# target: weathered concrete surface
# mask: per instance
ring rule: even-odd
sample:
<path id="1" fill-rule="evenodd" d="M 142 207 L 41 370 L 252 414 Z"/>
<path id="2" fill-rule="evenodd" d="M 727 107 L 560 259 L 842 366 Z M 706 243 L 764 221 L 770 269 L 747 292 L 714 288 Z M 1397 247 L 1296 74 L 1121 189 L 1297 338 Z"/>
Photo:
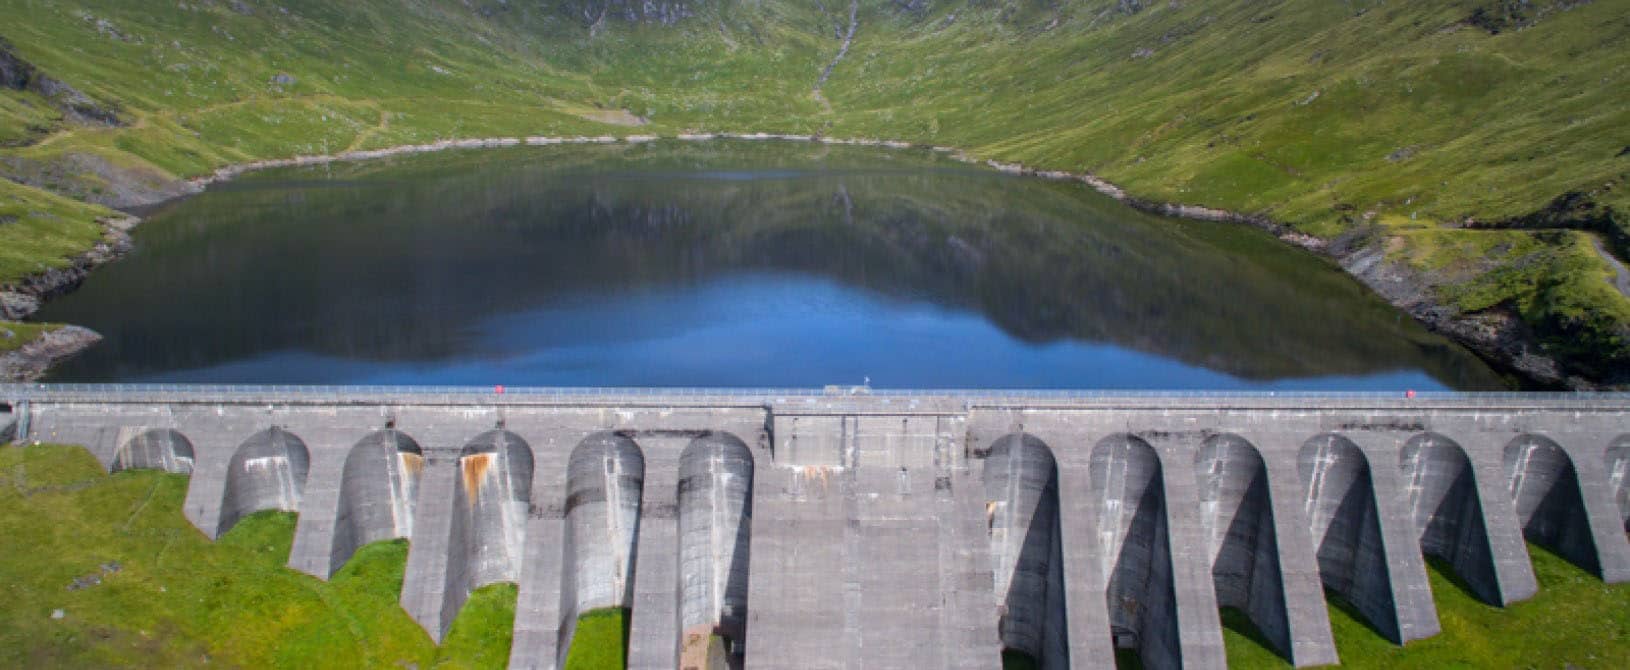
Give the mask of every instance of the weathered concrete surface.
<path id="1" fill-rule="evenodd" d="M 1496 576 L 1491 544 L 1477 488 L 1475 472 L 1463 448 L 1447 437 L 1425 432 L 1407 442 L 1400 453 L 1400 463 L 1422 552 L 1446 561 L 1484 603 L 1505 605 Z"/>
<path id="2" fill-rule="evenodd" d="M 411 537 L 420 479 L 424 468 L 423 450 L 411 437 L 392 429 L 385 429 L 370 434 L 357 443 L 348 454 L 344 466 L 328 572 L 331 576 L 362 546 L 380 540 Z"/>
<path id="3" fill-rule="evenodd" d="M 135 434 L 129 438 L 120 440 L 121 445 L 116 452 L 109 471 L 116 472 L 127 469 L 156 469 L 179 474 L 191 474 L 195 451 L 190 442 L 178 432 L 172 429 L 131 429 Z"/>
<path id="4" fill-rule="evenodd" d="M 1050 449 L 1040 439 L 1024 434 L 1012 434 L 996 440 L 986 458 L 983 473 L 999 619 L 999 631 L 1003 648 L 1022 652 L 1039 661 L 1043 668 L 1069 668 L 1069 653 L 1065 618 L 1063 562 L 1059 515 L 1057 465 Z"/>
<path id="5" fill-rule="evenodd" d="M 1617 439 L 1606 453 L 1610 482 L 1619 511 L 1624 523 L 1625 532 L 1630 533 L 1630 434 Z M 0 433 L 0 441 L 3 441 L 3 433 Z"/>
<path id="6" fill-rule="evenodd" d="M 442 615 L 443 635 L 472 591 L 485 585 L 501 582 L 515 582 L 519 579 L 526 520 L 529 511 L 534 456 L 530 445 L 517 434 L 501 428 L 480 434 L 462 448 L 457 465 L 458 476 L 453 495 L 453 513 L 448 544 L 449 553 Z"/>
<path id="7" fill-rule="evenodd" d="M 746 665 L 754 668 L 995 667 L 1000 651 L 988 535 L 983 526 L 984 488 L 967 466 L 961 440 L 964 433 L 960 409 L 943 405 L 910 407 L 901 415 L 880 415 L 842 405 L 811 407 L 790 404 L 773 408 L 773 453 L 755 459 L 750 554 L 755 565 L 776 568 L 750 570 Z"/>
<path id="8" fill-rule="evenodd" d="M 225 533 L 241 518 L 257 511 L 274 510 L 298 511 L 310 463 L 309 451 L 302 440 L 277 426 L 273 426 L 251 436 L 235 451 L 228 465 L 217 533 Z"/>
<path id="9" fill-rule="evenodd" d="M 1271 642 L 1278 653 L 1295 662 L 1291 626 L 1269 488 L 1267 468 L 1256 448 L 1238 435 L 1222 434 L 1207 439 L 1196 454 L 1196 480 L 1199 492 L 1201 522 L 1207 536 L 1212 577 L 1218 605 L 1243 611 Z"/>
<path id="10" fill-rule="evenodd" d="M 679 465 L 678 500 L 679 559 L 677 579 L 679 583 L 681 654 L 688 658 L 707 657 L 709 643 L 715 635 L 722 639 L 719 652 L 738 661 L 745 641 L 749 569 L 749 535 L 752 521 L 751 498 L 754 468 L 752 450 L 737 437 L 723 432 L 696 437 L 683 451 Z"/>
<path id="11" fill-rule="evenodd" d="M 300 513 L 290 565 L 326 578 L 364 543 L 403 536 L 412 541 L 401 604 L 436 639 L 445 633 L 471 589 L 497 580 L 520 583 L 511 666 L 555 668 L 569 644 L 576 613 L 601 606 L 632 607 L 631 666 L 653 669 L 711 655 L 745 667 L 842 668 L 997 667 L 1003 647 L 1028 652 L 1048 667 L 1110 667 L 1117 637 L 1152 667 L 1222 667 L 1218 607 L 1238 607 L 1298 666 L 1335 662 L 1322 586 L 1346 597 L 1393 640 L 1419 639 L 1439 629 L 1422 553 L 1444 557 L 1484 600 L 1503 605 L 1536 592 L 1523 537 L 1551 546 L 1610 582 L 1630 581 L 1626 476 L 1630 463 L 1630 398 L 1620 396 L 1390 398 L 839 395 L 808 393 L 629 394 L 155 389 L 133 392 L 30 386 L 0 388 L 0 425 L 15 425 L 25 439 L 84 444 L 110 468 L 150 467 L 193 472 L 184 513 L 211 536 L 260 508 Z M 686 637 L 716 634 L 728 643 L 687 648 Z"/>

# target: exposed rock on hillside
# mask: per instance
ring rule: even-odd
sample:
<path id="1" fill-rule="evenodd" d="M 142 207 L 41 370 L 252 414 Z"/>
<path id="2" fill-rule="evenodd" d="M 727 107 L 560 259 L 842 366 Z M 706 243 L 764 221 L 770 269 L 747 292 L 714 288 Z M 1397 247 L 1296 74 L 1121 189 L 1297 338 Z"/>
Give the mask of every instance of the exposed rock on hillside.
<path id="1" fill-rule="evenodd" d="M 0 157 L 0 176 L 22 184 L 48 190 L 96 204 L 114 208 L 127 208 L 145 206 L 197 192 L 199 188 L 186 181 L 136 166 L 115 164 L 97 155 L 85 153 L 69 153 L 47 160 L 43 160 L 14 156 Z"/>
<path id="2" fill-rule="evenodd" d="M 10 44 L 0 38 L 0 87 L 21 91 L 34 91 L 50 101 L 70 122 L 114 126 L 123 125 L 115 107 L 101 104 L 78 90 L 39 71 L 32 64 L 15 55 Z"/>
<path id="3" fill-rule="evenodd" d="M 695 15 L 698 8 L 704 4 L 704 0 L 568 0 L 564 5 L 566 10 L 592 28 L 601 25 L 608 19 L 639 23 L 651 23 L 665 25 L 673 25 L 681 20 Z"/>
<path id="4" fill-rule="evenodd" d="M 1554 0 L 1547 2 L 1543 0 L 1496 0 L 1476 7 L 1464 22 L 1492 34 L 1525 28 L 1533 25 L 1549 15 L 1589 3 L 1592 0 Z"/>

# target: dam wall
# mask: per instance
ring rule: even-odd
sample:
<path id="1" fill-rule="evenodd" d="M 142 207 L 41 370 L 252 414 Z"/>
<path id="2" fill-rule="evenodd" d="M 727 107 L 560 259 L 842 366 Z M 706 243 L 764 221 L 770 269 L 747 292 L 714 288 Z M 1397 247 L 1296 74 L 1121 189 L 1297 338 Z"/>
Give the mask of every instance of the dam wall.
<path id="1" fill-rule="evenodd" d="M 1630 582 L 1630 395 L 1216 395 L 763 391 L 0 386 L 0 433 L 22 440 L 86 445 L 109 469 L 156 468 L 192 476 L 183 514 L 212 538 L 255 511 L 280 508 L 300 515 L 289 566 L 326 580 L 366 542 L 405 537 L 410 543 L 401 606 L 439 641 L 473 590 L 500 581 L 519 585 L 511 667 L 560 667 L 579 614 L 608 607 L 629 610 L 631 668 L 706 667 L 709 657 L 752 668 L 997 668 L 1004 653 L 1027 655 L 1043 668 L 1110 668 L 1117 654 L 1136 654 L 1147 667 L 1222 668 L 1221 607 L 1242 612 L 1281 656 L 1298 667 L 1337 662 L 1325 594 L 1341 598 L 1378 633 L 1398 644 L 1440 632 L 1425 558 L 1442 559 L 1480 600 L 1500 606 L 1530 598 L 1537 588 L 1526 543 L 1536 542 L 1610 583 Z"/>

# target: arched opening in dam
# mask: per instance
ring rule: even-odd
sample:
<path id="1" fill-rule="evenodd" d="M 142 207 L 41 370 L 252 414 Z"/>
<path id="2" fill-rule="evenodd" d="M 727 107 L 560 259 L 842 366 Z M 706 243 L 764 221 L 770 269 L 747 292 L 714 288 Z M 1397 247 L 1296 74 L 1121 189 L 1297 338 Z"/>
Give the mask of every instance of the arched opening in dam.
<path id="1" fill-rule="evenodd" d="M 449 552 L 441 620 L 446 633 L 470 594 L 477 589 L 490 584 L 519 581 L 526 526 L 530 506 L 533 469 L 533 449 L 518 435 L 501 428 L 480 434 L 466 444 L 460 452 L 448 548 Z"/>
<path id="2" fill-rule="evenodd" d="M 1619 436 L 1608 448 L 1605 455 L 1608 469 L 1610 486 L 1628 539 L 1630 539 L 1630 435 Z"/>
<path id="3" fill-rule="evenodd" d="M 748 609 L 749 550 L 752 516 L 753 454 L 741 440 L 730 433 L 710 433 L 693 439 L 680 455 L 677 518 L 679 538 L 680 658 L 682 667 L 708 667 L 709 653 L 716 652 L 724 656 L 729 668 L 743 667 Z"/>
<path id="4" fill-rule="evenodd" d="M 1402 633 L 1392 589 L 1391 567 L 1386 558 L 1370 464 L 1362 450 L 1350 440 L 1334 433 L 1311 438 L 1300 450 L 1298 466 L 1306 491 L 1305 510 L 1314 544 L 1321 579 L 1328 592 L 1332 592 L 1357 611 L 1361 618 L 1385 638 L 1396 644 L 1402 644 Z"/>
<path id="5" fill-rule="evenodd" d="M 216 532 L 220 534 L 228 531 L 242 518 L 254 512 L 271 509 L 298 512 L 310 465 L 309 450 L 301 439 L 276 425 L 253 435 L 240 445 L 232 457 L 226 474 L 222 505 Z"/>
<path id="6" fill-rule="evenodd" d="M 560 386 L 813 387 L 870 380 L 879 388 L 978 388 L 1472 390 L 1504 388 L 1504 382 L 1470 353 L 1421 327 L 1327 262 L 1250 227 L 1165 218 L 1133 210 L 1076 182 L 1018 178 L 928 152 L 784 142 L 653 142 L 641 145 L 542 147 L 461 151 L 248 174 L 153 212 L 133 233 L 139 252 L 96 270 L 78 290 L 47 302 L 38 319 L 86 325 L 105 340 L 54 370 L 56 381 Z M 618 329 L 627 323 L 663 323 L 662 329 Z M 288 272 L 283 259 L 302 259 L 300 272 Z"/>
<path id="7" fill-rule="evenodd" d="M 134 436 L 119 446 L 110 469 L 113 473 L 133 469 L 155 469 L 178 474 L 191 474 L 194 462 L 194 447 L 182 433 L 172 429 L 149 429 Z"/>
<path id="8" fill-rule="evenodd" d="M 1152 667 L 1181 667 L 1180 633 L 1177 616 L 1163 471 L 1158 453 L 1142 439 L 1126 434 L 1107 437 L 1094 447 L 1090 456 L 1089 479 L 1098 510 L 1097 523 L 1102 574 L 1107 584 L 1106 598 L 1112 642 L 1118 653 L 1134 651 L 1144 666 Z"/>
<path id="9" fill-rule="evenodd" d="M 994 442 L 984 462 L 982 472 L 997 603 L 998 627 L 1005 661 L 1019 667 L 1070 668 L 1064 586 L 1057 465 L 1049 445 L 1031 434 L 1017 433 L 1004 436 Z"/>
<path id="10" fill-rule="evenodd" d="M 329 568 L 329 575 L 336 573 L 360 547 L 381 540 L 411 537 L 418 490 L 424 464 L 421 446 L 408 435 L 393 429 L 382 429 L 369 434 L 357 442 L 348 454 L 344 465 Z"/>
<path id="11" fill-rule="evenodd" d="M 564 555 L 561 639 L 558 647 L 562 664 L 571 652 L 580 617 L 606 612 L 622 618 L 626 646 L 627 614 L 633 604 L 633 582 L 635 554 L 644 479 L 644 457 L 638 444 L 630 437 L 612 432 L 599 432 L 586 437 L 572 451 L 567 466 Z"/>
<path id="12" fill-rule="evenodd" d="M 1256 447 L 1238 435 L 1222 434 L 1207 438 L 1195 455 L 1195 470 L 1202 525 L 1207 537 L 1213 585 L 1219 608 L 1232 608 L 1244 614 L 1281 657 L 1294 662 L 1290 616 L 1285 591 L 1266 465 Z"/>
<path id="13" fill-rule="evenodd" d="M 1448 437 L 1434 433 L 1424 433 L 1409 440 L 1400 451 L 1400 466 L 1409 497 L 1409 506 L 1423 555 L 1445 561 L 1479 600 L 1499 607 L 1505 604 L 1495 566 L 1480 495 L 1471 461 L 1462 447 Z"/>
<path id="14" fill-rule="evenodd" d="M 1504 449 L 1504 463 L 1510 491 L 1526 539 L 1550 549 L 1581 568 L 1600 577 L 1602 573 L 1597 547 L 1585 508 L 1578 475 L 1571 457 L 1561 446 L 1545 436 L 1524 433 L 1509 443 Z"/>

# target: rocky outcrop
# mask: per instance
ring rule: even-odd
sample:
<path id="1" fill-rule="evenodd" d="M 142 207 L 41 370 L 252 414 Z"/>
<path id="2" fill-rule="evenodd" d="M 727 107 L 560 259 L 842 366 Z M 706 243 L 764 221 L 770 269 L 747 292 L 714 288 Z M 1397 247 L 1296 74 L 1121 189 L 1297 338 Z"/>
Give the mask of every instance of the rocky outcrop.
<path id="1" fill-rule="evenodd" d="M 69 325 L 45 333 L 15 350 L 0 355 L 0 382 L 25 382 L 39 379 L 53 363 L 73 355 L 102 340 L 100 335 L 86 328 Z"/>
<path id="2" fill-rule="evenodd" d="M 20 156 L 0 156 L 0 176 L 22 184 L 91 203 L 118 209 L 142 207 L 198 192 L 196 186 L 158 170 L 138 165 L 119 165 L 93 153 L 69 152 L 45 159 L 27 158 Z"/>
<path id="3" fill-rule="evenodd" d="M 692 17 L 705 4 L 704 0 L 569 0 L 561 4 L 564 11 L 594 31 L 598 31 L 608 19 L 634 23 L 673 25 L 684 19 Z"/>
<path id="4" fill-rule="evenodd" d="M 1373 239 L 1355 245 L 1331 244 L 1331 255 L 1343 269 L 1395 306 L 1430 328 L 1446 335 L 1472 350 L 1485 360 L 1543 386 L 1589 390 L 1595 386 L 1587 380 L 1566 375 L 1562 364 L 1540 348 L 1537 337 L 1521 318 L 1507 309 L 1501 308 L 1465 313 L 1443 303 L 1437 297 L 1430 279 L 1404 262 L 1387 257 L 1384 240 Z"/>
<path id="5" fill-rule="evenodd" d="M 1494 0 L 1481 3 L 1463 20 L 1464 24 L 1483 30 L 1492 35 L 1528 28 L 1551 15 L 1569 10 L 1582 5 L 1589 4 L 1591 0 Z"/>
<path id="6" fill-rule="evenodd" d="M 1331 241 L 1299 232 L 1264 216 L 1177 203 L 1147 200 L 1131 196 L 1122 189 L 1095 176 L 1058 171 L 1041 171 L 1016 164 L 985 160 L 986 165 L 1005 172 L 1057 179 L 1079 180 L 1098 191 L 1137 209 L 1168 216 L 1252 225 L 1273 234 L 1281 240 L 1333 259 L 1346 271 L 1383 298 L 1429 328 L 1451 338 L 1489 362 L 1538 386 L 1579 390 L 1619 387 L 1627 383 L 1621 376 L 1596 374 L 1585 361 L 1563 361 L 1543 350 L 1540 333 L 1507 307 L 1465 313 L 1440 299 L 1435 287 L 1439 284 L 1402 261 L 1388 256 L 1385 237 L 1375 228 L 1361 227 Z M 1566 194 L 1535 214 L 1495 224 L 1465 223 L 1469 227 L 1568 227 L 1598 230 L 1616 225 L 1613 212 L 1575 194 Z M 972 160 L 964 154 L 955 153 L 960 159 Z"/>
<path id="7" fill-rule="evenodd" d="M 124 125 L 118 115 L 118 107 L 100 103 L 69 85 L 44 74 L 27 61 L 16 55 L 10 44 L 0 38 L 0 87 L 21 91 L 27 90 L 37 93 L 51 102 L 69 122 L 88 125 L 102 125 L 113 126 Z"/>

